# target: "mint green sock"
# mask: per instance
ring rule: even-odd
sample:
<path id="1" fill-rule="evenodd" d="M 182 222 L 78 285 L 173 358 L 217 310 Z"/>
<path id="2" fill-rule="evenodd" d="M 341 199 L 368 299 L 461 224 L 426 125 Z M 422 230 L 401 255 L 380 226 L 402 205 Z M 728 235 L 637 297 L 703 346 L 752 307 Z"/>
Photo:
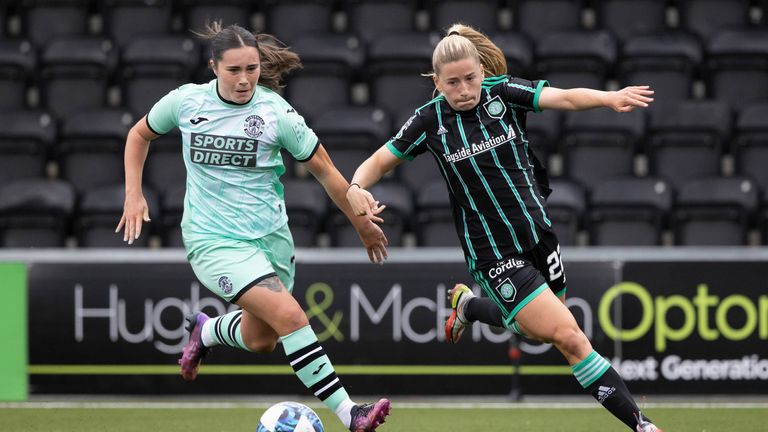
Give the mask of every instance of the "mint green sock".
<path id="1" fill-rule="evenodd" d="M 338 407 L 349 398 L 329 359 L 320 345 L 311 327 L 308 325 L 281 338 L 282 344 L 291 366 L 297 376 L 306 387 L 330 409 L 335 412 Z"/>
<path id="2" fill-rule="evenodd" d="M 242 310 L 237 310 L 217 317 L 213 317 L 204 324 L 203 330 L 203 344 L 210 347 L 219 344 L 241 349 L 246 351 L 250 351 L 243 341 L 241 329 Z"/>

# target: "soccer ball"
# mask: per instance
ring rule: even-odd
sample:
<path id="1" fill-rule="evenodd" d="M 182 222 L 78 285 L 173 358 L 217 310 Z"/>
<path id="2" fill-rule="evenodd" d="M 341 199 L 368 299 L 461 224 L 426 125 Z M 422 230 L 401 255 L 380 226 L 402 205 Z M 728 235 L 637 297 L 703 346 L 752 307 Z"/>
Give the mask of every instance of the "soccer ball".
<path id="1" fill-rule="evenodd" d="M 283 401 L 273 405 L 264 412 L 256 429 L 256 432 L 324 432 L 324 428 L 319 417 L 312 409 L 305 405 L 296 402 L 288 401 Z"/>

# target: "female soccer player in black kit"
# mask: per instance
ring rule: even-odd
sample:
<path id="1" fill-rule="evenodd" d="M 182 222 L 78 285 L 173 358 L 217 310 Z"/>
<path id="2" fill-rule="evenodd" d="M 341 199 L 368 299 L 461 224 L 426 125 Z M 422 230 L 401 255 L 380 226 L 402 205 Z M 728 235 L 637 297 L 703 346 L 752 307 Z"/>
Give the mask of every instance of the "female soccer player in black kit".
<path id="1" fill-rule="evenodd" d="M 446 339 L 456 344 L 465 328 L 475 321 L 506 328 L 539 340 L 550 342 L 565 356 L 578 382 L 617 418 L 637 432 L 660 432 L 659 428 L 641 413 L 622 379 L 606 359 L 597 353 L 565 305 L 565 278 L 558 242 L 547 214 L 545 199 L 549 191 L 545 172 L 530 150 L 525 127 L 526 112 L 545 109 L 578 110 L 607 107 L 619 112 L 628 112 L 651 103 L 653 91 L 646 86 L 629 87 L 613 92 L 581 88 L 561 89 L 550 87 L 546 80 L 531 81 L 506 75 L 506 62 L 502 52 L 484 35 L 467 26 L 457 24 L 452 26 L 433 52 L 433 79 L 439 95 L 415 111 L 395 136 L 357 168 L 346 196 L 357 215 L 377 213 L 381 208 L 367 189 L 400 163 L 427 152 L 436 160 L 449 191 L 457 231 L 470 272 L 488 297 L 476 297 L 466 285 L 458 284 L 448 294 L 453 310 L 446 324 Z"/>

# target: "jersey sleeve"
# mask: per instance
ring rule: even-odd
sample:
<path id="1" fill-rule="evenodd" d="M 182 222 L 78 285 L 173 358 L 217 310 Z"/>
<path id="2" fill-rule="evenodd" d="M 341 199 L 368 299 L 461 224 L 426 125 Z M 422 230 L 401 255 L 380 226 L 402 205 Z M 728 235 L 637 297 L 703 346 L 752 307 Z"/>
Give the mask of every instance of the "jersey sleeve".
<path id="1" fill-rule="evenodd" d="M 277 112 L 278 120 L 278 142 L 283 147 L 299 162 L 305 162 L 313 156 L 319 146 L 319 142 L 318 138 L 312 129 L 307 126 L 303 117 L 296 112 L 289 104 L 286 103 L 279 107 Z"/>
<path id="2" fill-rule="evenodd" d="M 176 88 L 164 96 L 157 102 L 152 107 L 147 115 L 147 123 L 150 130 L 159 135 L 165 134 L 174 128 L 178 126 L 179 120 L 179 110 L 182 98 L 180 89 Z"/>
<path id="3" fill-rule="evenodd" d="M 547 80 L 539 80 L 531 81 L 524 79 L 510 76 L 508 80 L 504 83 L 499 84 L 501 91 L 502 98 L 506 101 L 514 104 L 516 108 L 521 108 L 529 111 L 540 112 L 539 101 L 540 95 L 543 88 L 550 85 Z"/>
<path id="4" fill-rule="evenodd" d="M 400 129 L 397 134 L 386 143 L 387 147 L 396 157 L 407 160 L 411 160 L 416 156 L 422 153 L 426 150 L 426 133 L 424 129 L 423 120 L 420 114 L 413 114 Z"/>

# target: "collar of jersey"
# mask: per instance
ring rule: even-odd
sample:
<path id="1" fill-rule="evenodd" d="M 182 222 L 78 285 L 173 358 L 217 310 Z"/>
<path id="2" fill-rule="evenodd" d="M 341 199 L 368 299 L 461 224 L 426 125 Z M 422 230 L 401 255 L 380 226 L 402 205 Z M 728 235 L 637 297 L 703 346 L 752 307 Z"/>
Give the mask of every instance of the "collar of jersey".
<path id="1" fill-rule="evenodd" d="M 249 105 L 253 100 L 255 96 L 258 89 L 258 86 L 255 88 L 251 98 L 247 102 L 243 103 L 238 103 L 227 100 L 219 93 L 218 88 L 218 83 L 215 78 L 213 83 L 217 96 L 221 102 L 229 106 L 239 107 L 243 107 Z"/>

